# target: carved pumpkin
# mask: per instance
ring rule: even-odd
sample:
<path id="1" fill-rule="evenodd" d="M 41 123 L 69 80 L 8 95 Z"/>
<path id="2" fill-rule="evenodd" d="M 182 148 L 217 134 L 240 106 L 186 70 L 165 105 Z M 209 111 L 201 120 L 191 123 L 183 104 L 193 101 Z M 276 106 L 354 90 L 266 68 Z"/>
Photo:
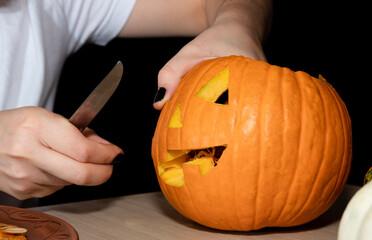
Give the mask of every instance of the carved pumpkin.
<path id="1" fill-rule="evenodd" d="M 343 189 L 350 169 L 351 159 L 351 122 L 345 105 L 332 86 L 323 79 L 314 78 L 303 72 L 296 72 L 260 61 L 235 56 L 203 61 L 183 77 L 173 97 L 164 107 L 160 115 L 152 143 L 152 156 L 161 190 L 171 205 L 184 216 L 203 225 L 216 229 L 248 231 L 272 226 L 287 227 L 305 223 L 319 216 L 332 205 Z"/>

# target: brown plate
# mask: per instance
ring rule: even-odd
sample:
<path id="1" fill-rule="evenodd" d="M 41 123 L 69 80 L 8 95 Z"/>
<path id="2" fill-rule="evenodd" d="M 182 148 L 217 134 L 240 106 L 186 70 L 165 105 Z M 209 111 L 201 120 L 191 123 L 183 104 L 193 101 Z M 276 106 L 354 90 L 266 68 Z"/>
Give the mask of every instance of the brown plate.
<path id="1" fill-rule="evenodd" d="M 76 231 L 71 225 L 64 221 L 56 217 L 43 213 L 26 209 L 19 208 L 0 205 L 0 223 L 11 224 L 28 229 L 27 230 L 27 238 L 30 240 L 60 240 L 64 239 L 73 240 L 77 240 L 79 239 L 78 235 Z"/>

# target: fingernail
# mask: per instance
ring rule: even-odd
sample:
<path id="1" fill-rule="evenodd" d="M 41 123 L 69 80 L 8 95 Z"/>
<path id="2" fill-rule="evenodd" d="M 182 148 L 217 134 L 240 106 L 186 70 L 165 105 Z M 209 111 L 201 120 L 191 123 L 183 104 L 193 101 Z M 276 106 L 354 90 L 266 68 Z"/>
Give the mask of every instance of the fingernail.
<path id="1" fill-rule="evenodd" d="M 112 162 L 111 164 L 114 165 L 118 164 L 124 160 L 124 155 L 122 154 L 120 154 L 117 156 L 116 157 Z"/>
<path id="2" fill-rule="evenodd" d="M 163 87 L 162 87 L 160 88 L 159 88 L 155 96 L 153 103 L 160 101 L 164 98 L 166 91 L 167 90 Z"/>

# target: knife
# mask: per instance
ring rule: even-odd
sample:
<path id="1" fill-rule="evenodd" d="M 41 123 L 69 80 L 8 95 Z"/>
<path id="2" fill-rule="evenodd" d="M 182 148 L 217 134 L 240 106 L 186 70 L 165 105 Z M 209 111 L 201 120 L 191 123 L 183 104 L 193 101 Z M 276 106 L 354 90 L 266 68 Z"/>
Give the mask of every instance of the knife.
<path id="1" fill-rule="evenodd" d="M 101 82 L 97 86 L 75 112 L 71 117 L 71 118 L 68 120 L 82 132 L 95 117 L 103 107 L 115 91 L 121 80 L 123 72 L 123 64 L 119 61 L 115 66 Z"/>

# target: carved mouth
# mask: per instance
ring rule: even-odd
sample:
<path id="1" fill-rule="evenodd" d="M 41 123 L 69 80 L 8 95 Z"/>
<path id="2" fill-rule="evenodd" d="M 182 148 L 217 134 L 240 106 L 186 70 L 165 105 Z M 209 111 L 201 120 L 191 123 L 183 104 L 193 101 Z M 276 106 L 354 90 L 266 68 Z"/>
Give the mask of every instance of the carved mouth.
<path id="1" fill-rule="evenodd" d="M 191 150 L 191 151 L 187 153 L 188 157 L 188 158 L 186 161 L 186 162 L 196 160 L 194 159 L 205 157 L 211 157 L 213 162 L 214 166 L 217 166 L 218 161 L 220 158 L 223 152 L 226 148 L 226 146 L 215 146 L 217 147 L 212 147 L 204 149 Z"/>
<path id="2" fill-rule="evenodd" d="M 203 149 L 181 150 L 167 150 L 167 162 L 160 162 L 158 167 L 159 173 L 161 177 L 167 184 L 175 186 L 185 186 L 186 184 L 184 178 L 183 169 L 183 165 L 187 165 L 198 166 L 202 176 L 206 174 L 215 167 L 217 166 L 219 160 L 227 146 L 216 146 Z"/>

